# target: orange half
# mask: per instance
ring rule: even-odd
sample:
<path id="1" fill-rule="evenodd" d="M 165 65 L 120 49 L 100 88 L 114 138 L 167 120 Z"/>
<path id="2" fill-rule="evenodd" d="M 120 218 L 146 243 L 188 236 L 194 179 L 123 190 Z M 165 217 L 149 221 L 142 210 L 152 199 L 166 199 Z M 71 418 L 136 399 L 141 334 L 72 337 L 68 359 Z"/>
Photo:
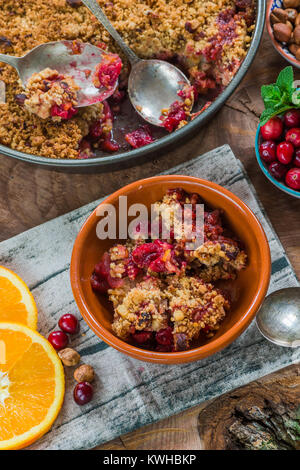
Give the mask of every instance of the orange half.
<path id="1" fill-rule="evenodd" d="M 33 297 L 24 281 L 16 274 L 10 270 L 1 266 L 0 267 L 0 322 L 16 322 L 24 324 L 31 328 L 36 329 L 38 316 L 37 308 Z"/>
<path id="2" fill-rule="evenodd" d="M 63 403 L 65 384 L 63 367 L 58 355 L 48 341 L 35 331 L 23 325 L 15 323 L 2 323 L 0 325 L 0 450 L 19 449 L 26 447 L 36 441 L 48 431 L 57 417 Z"/>

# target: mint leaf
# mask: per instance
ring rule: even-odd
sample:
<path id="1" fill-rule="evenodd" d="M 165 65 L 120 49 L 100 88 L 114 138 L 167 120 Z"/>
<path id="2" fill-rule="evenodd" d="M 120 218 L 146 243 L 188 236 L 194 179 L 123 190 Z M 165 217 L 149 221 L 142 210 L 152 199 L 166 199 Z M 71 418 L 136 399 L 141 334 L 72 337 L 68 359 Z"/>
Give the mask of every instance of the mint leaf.
<path id="1" fill-rule="evenodd" d="M 260 124 L 263 125 L 271 118 L 288 110 L 294 108 L 300 108 L 300 89 L 295 89 L 293 84 L 294 82 L 293 69 L 290 65 L 281 71 L 278 76 L 275 84 L 265 85 L 261 87 L 261 94 L 265 107 L 265 109 L 260 118 Z"/>
<path id="2" fill-rule="evenodd" d="M 294 78 L 293 75 L 293 70 L 292 66 L 289 66 L 285 68 L 280 72 L 276 81 L 276 84 L 281 91 L 282 93 L 287 92 L 290 96 L 294 90 L 293 85 Z"/>
<path id="3" fill-rule="evenodd" d="M 261 94 L 266 108 L 269 106 L 274 106 L 277 102 L 281 100 L 281 93 L 279 87 L 275 85 L 263 85 L 261 89 Z"/>

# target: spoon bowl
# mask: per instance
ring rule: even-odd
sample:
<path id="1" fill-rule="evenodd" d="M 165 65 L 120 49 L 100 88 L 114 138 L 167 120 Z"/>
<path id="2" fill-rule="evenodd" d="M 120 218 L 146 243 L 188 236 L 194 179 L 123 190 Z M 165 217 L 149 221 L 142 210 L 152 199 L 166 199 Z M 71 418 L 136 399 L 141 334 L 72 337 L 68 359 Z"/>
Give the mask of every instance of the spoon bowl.
<path id="1" fill-rule="evenodd" d="M 300 287 L 293 287 L 279 290 L 269 295 L 264 302 L 256 318 L 256 321 L 258 328 L 264 337 L 275 344 L 282 346 L 295 348 L 300 346 Z"/>
<path id="2" fill-rule="evenodd" d="M 25 89 L 28 80 L 34 73 L 38 73 L 47 68 L 56 70 L 61 74 L 70 76 L 80 88 L 78 92 L 78 107 L 88 106 L 104 100 L 110 97 L 115 90 L 117 83 L 111 88 L 96 88 L 93 83 L 93 76 L 95 71 L 95 67 L 102 61 L 103 55 L 108 53 L 95 46 L 88 43 L 80 43 L 77 45 L 72 41 L 63 40 L 65 41 L 50 42 L 37 46 L 21 58 L 4 55 L 0 57 L 1 61 L 8 63 L 14 67 L 17 71 Z"/>
<path id="3" fill-rule="evenodd" d="M 173 102 L 178 101 L 184 101 L 178 95 L 178 91 L 182 90 L 187 85 L 191 85 L 186 76 L 175 66 L 167 62 L 159 60 L 140 60 L 134 64 L 129 78 L 128 87 L 128 91 L 130 99 L 134 107 L 143 119 L 156 126 L 162 126 L 162 120 L 160 119 L 163 109 L 168 109 Z"/>

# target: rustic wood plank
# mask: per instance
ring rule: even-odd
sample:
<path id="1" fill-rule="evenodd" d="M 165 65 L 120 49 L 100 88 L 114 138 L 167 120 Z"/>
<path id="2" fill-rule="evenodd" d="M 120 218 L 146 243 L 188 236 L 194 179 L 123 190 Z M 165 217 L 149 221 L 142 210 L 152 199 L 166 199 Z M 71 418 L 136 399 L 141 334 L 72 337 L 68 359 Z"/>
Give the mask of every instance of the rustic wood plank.
<path id="1" fill-rule="evenodd" d="M 216 399 L 199 413 L 199 433 L 205 449 L 212 450 L 266 449 L 271 450 L 300 450 L 300 367 L 295 365 L 253 382 L 248 385 Z"/>
<path id="2" fill-rule="evenodd" d="M 237 157 L 242 160 L 272 223 L 284 246 L 296 272 L 300 277 L 300 244 L 299 221 L 295 215 L 300 207 L 300 202 L 274 188 L 261 173 L 255 161 L 254 138 L 261 105 L 259 90 L 261 84 L 274 81 L 279 70 L 287 64 L 274 50 L 266 32 L 261 47 L 253 65 L 238 90 L 213 120 L 193 138 L 180 147 L 144 165 L 129 169 L 110 172 L 109 177 L 103 174 L 87 175 L 59 173 L 42 169 L 1 156 L 0 161 L 0 240 L 4 240 L 12 236 L 85 204 L 117 189 L 127 183 L 136 179 L 153 175 L 225 143 L 229 143 Z M 200 407 L 196 408 L 122 438 L 126 448 L 166 449 L 171 448 L 199 448 L 200 442 L 197 430 L 197 418 Z M 118 439 L 106 445 L 107 450 L 111 446 L 123 446 Z M 298 71 L 296 77 L 300 76 Z"/>

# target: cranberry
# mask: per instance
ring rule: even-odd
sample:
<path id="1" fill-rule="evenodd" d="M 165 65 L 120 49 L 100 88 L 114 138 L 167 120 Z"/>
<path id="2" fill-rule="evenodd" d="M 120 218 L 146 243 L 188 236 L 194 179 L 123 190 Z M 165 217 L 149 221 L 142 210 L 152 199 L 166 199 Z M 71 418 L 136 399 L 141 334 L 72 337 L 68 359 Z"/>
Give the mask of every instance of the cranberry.
<path id="1" fill-rule="evenodd" d="M 283 124 L 280 118 L 278 117 L 274 117 L 269 120 L 265 125 L 261 127 L 261 134 L 264 140 L 277 140 L 281 137 L 283 130 Z"/>
<path id="2" fill-rule="evenodd" d="M 124 284 L 124 280 L 121 278 L 112 277 L 110 274 L 107 277 L 107 281 L 110 287 L 110 288 L 115 289 L 119 288 Z"/>
<path id="3" fill-rule="evenodd" d="M 292 143 L 296 148 L 300 147 L 300 128 L 292 128 L 287 132 L 285 137 L 286 141 Z"/>
<path id="4" fill-rule="evenodd" d="M 88 403 L 92 400 L 94 392 L 93 393 L 93 388 L 91 384 L 87 382 L 81 382 L 76 385 L 76 386 L 74 390 L 74 394 L 73 394 L 75 402 L 80 406 L 82 406 Z"/>
<path id="5" fill-rule="evenodd" d="M 275 178 L 279 180 L 283 179 L 287 171 L 287 167 L 281 163 L 277 162 L 272 162 L 269 166 L 269 171 L 271 175 Z"/>
<path id="6" fill-rule="evenodd" d="M 284 123 L 286 127 L 290 128 L 299 127 L 300 125 L 300 110 L 293 109 L 286 112 L 284 116 Z"/>
<path id="7" fill-rule="evenodd" d="M 154 142 L 154 138 L 152 137 L 150 127 L 147 125 L 143 125 L 134 131 L 130 133 L 127 133 L 125 136 L 126 141 L 134 148 L 139 148 Z"/>
<path id="8" fill-rule="evenodd" d="M 110 287 L 107 281 L 103 279 L 101 279 L 94 273 L 91 277 L 91 286 L 94 291 L 97 292 L 104 294 L 106 294 L 108 290 Z"/>
<path id="9" fill-rule="evenodd" d="M 102 86 L 108 88 L 114 86 L 120 74 L 122 66 L 122 62 L 120 58 L 117 54 L 105 54 L 101 63 L 97 67 L 96 74 L 97 72 L 97 77 L 99 81 L 99 89 L 101 85 Z"/>
<path id="10" fill-rule="evenodd" d="M 61 330 L 72 335 L 78 333 L 80 326 L 78 319 L 73 315 L 71 314 L 64 314 L 60 319 L 58 324 Z"/>
<path id="11" fill-rule="evenodd" d="M 276 150 L 277 158 L 281 163 L 282 163 L 286 165 L 290 163 L 292 160 L 294 152 L 294 148 L 292 144 L 289 142 L 281 142 L 277 147 L 277 152 Z"/>
<path id="12" fill-rule="evenodd" d="M 162 345 L 163 346 L 169 346 L 173 344 L 173 331 L 171 327 L 167 327 L 167 328 L 159 330 L 156 334 L 155 338 L 158 344 Z"/>
<path id="13" fill-rule="evenodd" d="M 52 106 L 51 111 L 51 116 L 57 116 L 61 118 L 63 120 L 71 119 L 73 116 L 77 114 L 78 110 L 72 106 L 68 108 L 67 106 L 61 105 L 59 106 L 55 104 L 55 105 Z"/>
<path id="14" fill-rule="evenodd" d="M 89 130 L 89 135 L 92 139 L 97 140 L 102 136 L 103 132 L 103 121 L 100 119 L 99 119 L 92 124 Z"/>
<path id="15" fill-rule="evenodd" d="M 296 167 L 300 167 L 300 149 L 297 149 L 295 153 L 295 156 L 292 164 L 296 166 Z"/>
<path id="16" fill-rule="evenodd" d="M 48 336 L 48 340 L 51 344 L 55 350 L 60 351 L 58 350 L 65 349 L 68 345 L 69 341 L 68 337 L 66 333 L 62 331 L 54 331 Z"/>
<path id="17" fill-rule="evenodd" d="M 109 254 L 107 252 L 105 253 L 104 253 L 100 262 L 95 267 L 95 272 L 97 275 L 98 276 L 103 279 L 106 279 L 110 272 L 110 262 L 111 262 Z"/>
<path id="18" fill-rule="evenodd" d="M 259 147 L 259 153 L 262 159 L 268 163 L 272 163 L 271 162 L 276 160 L 276 146 L 275 142 L 269 140 L 269 141 L 263 141 Z"/>
<path id="19" fill-rule="evenodd" d="M 136 333 L 132 334 L 132 338 L 135 339 L 133 340 L 139 344 L 143 344 L 147 343 L 151 340 L 152 336 L 152 332 L 144 331 L 143 331 Z"/>
<path id="20" fill-rule="evenodd" d="M 169 131 L 170 132 L 174 131 L 179 126 L 180 122 L 185 121 L 186 121 L 187 117 L 187 115 L 183 108 L 183 104 L 177 101 L 175 101 L 170 107 L 167 117 L 163 116 L 161 118 L 163 127 Z"/>
<path id="21" fill-rule="evenodd" d="M 300 190 L 300 168 L 291 168 L 287 173 L 285 179 L 286 184 L 291 188 L 296 190 Z"/>
<path id="22" fill-rule="evenodd" d="M 101 149 L 109 152 L 114 152 L 120 150 L 120 145 L 112 138 L 112 134 L 110 131 L 110 133 L 106 135 L 105 139 L 101 142 Z"/>

